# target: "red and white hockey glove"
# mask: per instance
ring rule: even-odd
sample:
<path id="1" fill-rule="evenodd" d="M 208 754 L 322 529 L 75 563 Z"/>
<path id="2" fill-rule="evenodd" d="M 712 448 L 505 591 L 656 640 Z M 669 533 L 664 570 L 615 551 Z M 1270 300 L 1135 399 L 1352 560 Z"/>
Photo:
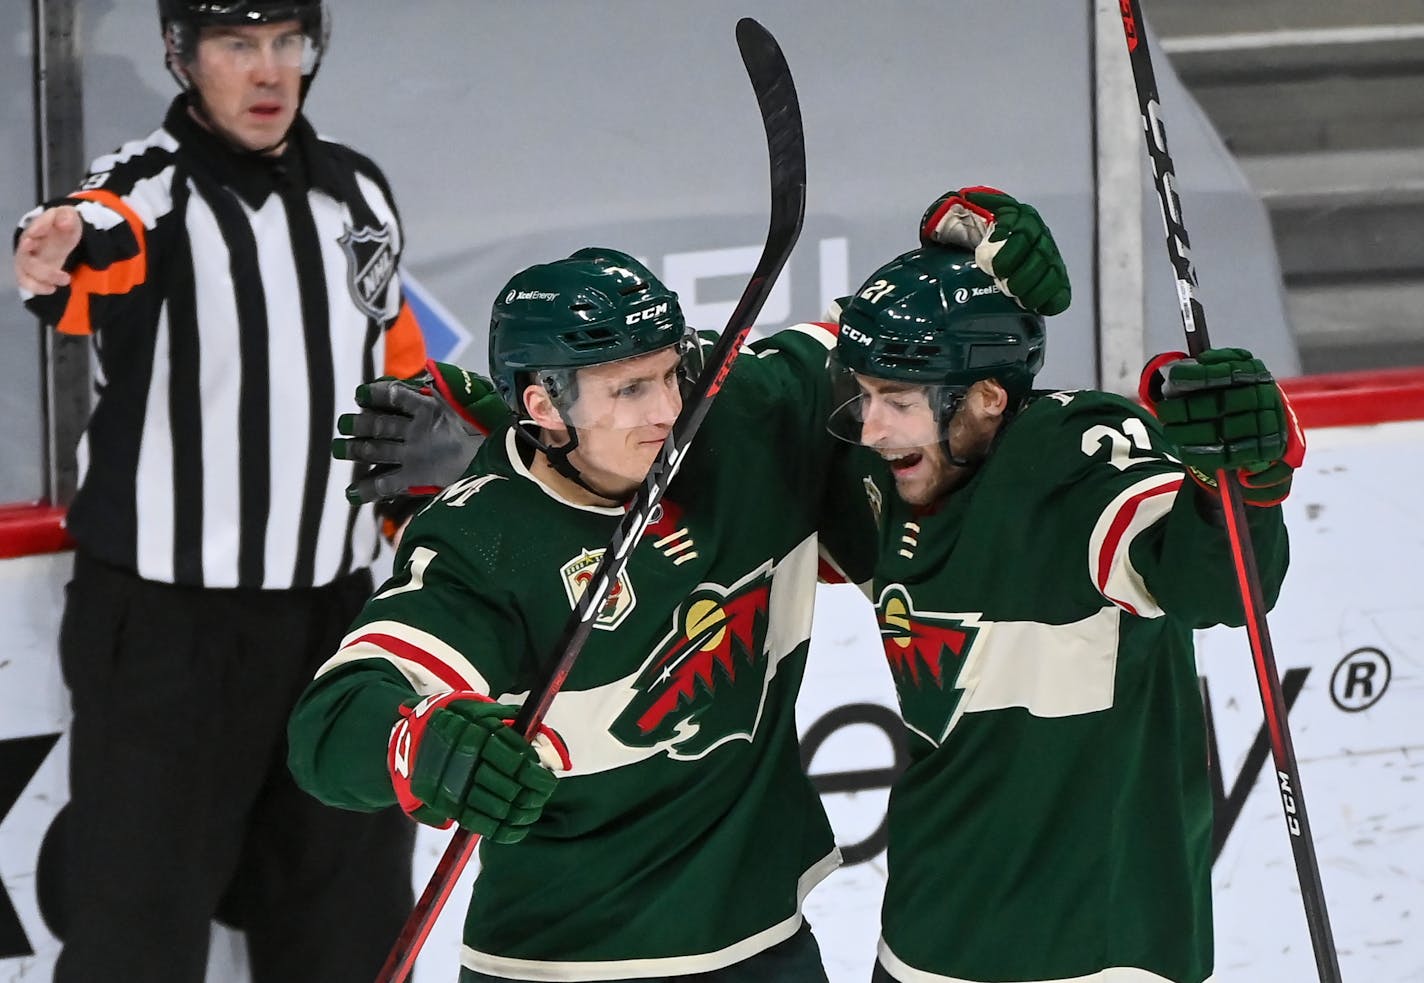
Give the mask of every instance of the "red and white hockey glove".
<path id="1" fill-rule="evenodd" d="M 1163 424 L 1164 432 L 1194 479 L 1209 490 L 1217 490 L 1216 473 L 1222 469 L 1235 472 L 1245 504 L 1264 507 L 1279 504 L 1289 494 L 1293 472 L 1304 460 L 1305 438 L 1291 405 L 1262 362 L 1244 349 L 1227 348 L 1202 351 L 1195 360 L 1180 352 L 1164 353 L 1149 362 L 1140 381 L 1139 396 Z"/>
<path id="2" fill-rule="evenodd" d="M 1066 311 L 1071 301 L 1071 287 L 1066 267 L 1050 231 L 1036 209 L 997 189 L 985 186 L 972 186 L 944 193 L 929 206 L 920 223 L 920 240 L 923 245 L 939 244 L 974 251 L 976 265 L 995 280 L 1000 289 L 1031 313 L 1048 316 Z"/>
<path id="3" fill-rule="evenodd" d="M 550 768 L 570 768 L 566 747 L 554 732 L 542 726 L 532 745 L 509 725 L 520 708 L 496 703 L 476 692 L 458 691 L 433 696 L 401 706 L 401 716 L 389 738 L 387 764 L 397 798 L 403 809 L 417 821 L 444 829 L 453 823 L 498 843 L 513 843 L 523 839 L 542 811 L 558 782 Z"/>

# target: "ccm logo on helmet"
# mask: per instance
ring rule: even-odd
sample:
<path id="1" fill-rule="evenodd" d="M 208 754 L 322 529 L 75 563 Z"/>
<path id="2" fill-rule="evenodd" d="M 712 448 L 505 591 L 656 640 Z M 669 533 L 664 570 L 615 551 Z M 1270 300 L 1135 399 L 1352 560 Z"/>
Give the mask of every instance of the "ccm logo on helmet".
<path id="1" fill-rule="evenodd" d="M 841 324 L 841 332 L 843 336 L 863 346 L 870 346 L 872 343 L 872 338 L 868 335 L 850 326 Z"/>
<path id="2" fill-rule="evenodd" d="M 625 316 L 625 324 L 630 325 L 643 321 L 657 318 L 668 313 L 670 306 L 669 302 L 664 302 L 655 306 Z"/>
<path id="3" fill-rule="evenodd" d="M 969 300 L 971 296 L 978 297 L 1001 292 L 997 285 L 982 287 L 976 287 L 971 289 L 962 287 L 956 290 L 954 296 L 955 301 L 962 304 Z"/>

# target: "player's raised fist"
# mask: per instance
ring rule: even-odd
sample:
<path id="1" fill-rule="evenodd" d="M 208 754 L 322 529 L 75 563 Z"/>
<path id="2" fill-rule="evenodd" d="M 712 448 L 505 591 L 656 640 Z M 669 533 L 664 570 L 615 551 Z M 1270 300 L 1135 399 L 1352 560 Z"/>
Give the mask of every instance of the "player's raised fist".
<path id="1" fill-rule="evenodd" d="M 985 186 L 972 186 L 944 193 L 929 206 L 921 221 L 920 238 L 923 245 L 938 244 L 974 250 L 976 264 L 997 282 L 1000 289 L 1032 313 L 1051 316 L 1066 310 L 1072 300 L 1068 272 L 1051 233 L 1036 209 L 997 189 Z"/>

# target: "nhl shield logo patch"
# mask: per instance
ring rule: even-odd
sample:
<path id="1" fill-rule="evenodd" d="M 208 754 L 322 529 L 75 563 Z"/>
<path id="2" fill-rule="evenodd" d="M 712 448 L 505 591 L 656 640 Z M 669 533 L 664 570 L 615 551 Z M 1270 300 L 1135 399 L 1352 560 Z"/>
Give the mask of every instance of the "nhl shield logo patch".
<path id="1" fill-rule="evenodd" d="M 636 604 L 636 598 L 625 568 L 610 589 L 594 622 L 592 627 L 610 631 L 616 629 L 626 618 Z M 574 608 L 592 580 L 594 572 L 605 550 L 600 549 L 595 551 L 584 550 L 561 567 L 561 579 L 570 605 Z"/>
<path id="2" fill-rule="evenodd" d="M 348 286 L 353 300 L 361 311 L 369 317 L 380 320 L 389 316 L 385 302 L 387 290 L 395 271 L 395 257 L 390 226 L 383 224 L 376 228 L 365 226 L 354 230 L 348 225 L 339 240 L 348 260 Z"/>

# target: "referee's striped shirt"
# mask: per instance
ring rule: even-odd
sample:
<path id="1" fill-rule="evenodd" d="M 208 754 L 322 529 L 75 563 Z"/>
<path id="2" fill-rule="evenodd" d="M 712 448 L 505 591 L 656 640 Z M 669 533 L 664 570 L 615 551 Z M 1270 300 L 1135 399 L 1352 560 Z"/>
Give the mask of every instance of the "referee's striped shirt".
<path id="1" fill-rule="evenodd" d="M 150 580 L 195 586 L 281 589 L 322 585 L 369 564 L 377 548 L 377 525 L 370 506 L 351 507 L 343 496 L 354 467 L 329 457 L 336 416 L 353 409 L 353 389 L 380 374 L 413 376 L 426 360 L 419 330 L 399 286 L 402 231 L 387 183 L 375 164 L 341 144 L 319 139 L 301 116 L 281 158 L 240 157 L 189 118 L 181 96 L 156 132 L 94 162 L 79 190 L 61 201 L 76 205 L 85 224 L 69 287 L 48 296 L 24 296 L 29 307 L 62 332 L 91 335 L 96 353 L 94 407 L 79 450 L 80 488 L 68 514 L 68 527 L 80 549 Z"/>

